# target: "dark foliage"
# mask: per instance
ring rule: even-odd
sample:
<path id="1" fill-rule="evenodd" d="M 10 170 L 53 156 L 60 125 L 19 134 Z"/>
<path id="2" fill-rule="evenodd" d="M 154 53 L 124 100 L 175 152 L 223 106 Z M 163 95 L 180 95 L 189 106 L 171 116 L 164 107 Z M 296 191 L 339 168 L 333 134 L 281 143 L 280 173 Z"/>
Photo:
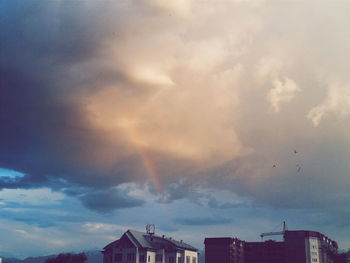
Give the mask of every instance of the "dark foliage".
<path id="1" fill-rule="evenodd" d="M 86 255 L 83 253 L 75 254 L 67 253 L 65 254 L 60 254 L 53 258 L 49 258 L 44 262 L 47 263 L 84 263 L 87 259 Z"/>

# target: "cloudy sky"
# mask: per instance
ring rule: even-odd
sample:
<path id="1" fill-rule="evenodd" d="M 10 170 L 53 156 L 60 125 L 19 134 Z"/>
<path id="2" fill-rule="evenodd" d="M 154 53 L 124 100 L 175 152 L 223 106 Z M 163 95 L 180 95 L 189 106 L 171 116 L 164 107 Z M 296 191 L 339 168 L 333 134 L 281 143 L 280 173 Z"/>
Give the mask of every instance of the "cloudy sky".
<path id="1" fill-rule="evenodd" d="M 349 74 L 350 48 L 350 2 L 325 0 L 303 1 L 291 0 L 77 0 L 1 0 L 0 6 L 0 252 L 2 256 L 26 257 L 69 251 L 100 249 L 128 229 L 143 230 L 147 222 L 156 224 L 157 233 L 184 240 L 202 249 L 204 236 L 236 236 L 248 241 L 259 240 L 259 233 L 274 230 L 284 219 L 291 230 L 306 229 L 322 232 L 338 242 L 341 248 L 350 248 L 350 83 Z"/>

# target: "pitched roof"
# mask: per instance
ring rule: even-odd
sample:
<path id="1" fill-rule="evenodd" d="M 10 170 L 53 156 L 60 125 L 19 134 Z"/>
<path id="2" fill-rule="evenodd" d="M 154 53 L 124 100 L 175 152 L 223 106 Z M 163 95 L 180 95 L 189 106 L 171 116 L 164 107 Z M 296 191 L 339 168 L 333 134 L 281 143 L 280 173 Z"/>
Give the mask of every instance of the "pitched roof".
<path id="1" fill-rule="evenodd" d="M 158 249 L 164 246 L 169 245 L 175 247 L 173 248 L 178 248 L 197 251 L 198 250 L 194 247 L 184 242 L 175 240 L 171 238 L 167 238 L 163 236 L 161 237 L 162 236 L 153 235 L 153 240 L 151 240 L 151 236 L 148 234 L 139 231 L 133 230 L 128 230 L 127 232 L 131 233 L 132 235 L 141 246 L 141 247 L 145 248 L 149 248 Z"/>
<path id="2" fill-rule="evenodd" d="M 146 238 L 147 234 L 139 231 L 129 229 L 126 233 L 130 233 L 132 236 L 140 246 L 140 247 L 145 248 L 153 248 L 154 245 L 151 242 L 150 244 L 150 239 Z"/>
<path id="3" fill-rule="evenodd" d="M 128 230 L 126 231 L 124 235 L 125 235 L 134 243 L 140 248 L 157 249 L 165 248 L 166 249 L 183 249 L 195 251 L 199 251 L 196 248 L 184 242 L 175 240 L 171 238 L 167 238 L 163 236 L 161 237 L 162 236 L 153 235 L 152 238 L 149 234 L 134 230 Z M 111 245 L 116 244 L 115 242 L 117 241 L 115 241 L 105 246 L 105 249 Z"/>

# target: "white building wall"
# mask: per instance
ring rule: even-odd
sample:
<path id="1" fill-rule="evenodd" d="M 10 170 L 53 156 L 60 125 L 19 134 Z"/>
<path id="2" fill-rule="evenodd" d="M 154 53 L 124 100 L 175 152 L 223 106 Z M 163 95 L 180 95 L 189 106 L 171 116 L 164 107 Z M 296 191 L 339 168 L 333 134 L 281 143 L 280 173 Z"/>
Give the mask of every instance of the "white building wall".
<path id="1" fill-rule="evenodd" d="M 183 263 L 198 263 L 198 252 L 187 250 L 185 250 L 184 255 L 184 261 Z M 189 262 L 188 261 L 189 258 Z"/>
<path id="2" fill-rule="evenodd" d="M 176 263 L 184 263 L 184 252 L 179 252 L 179 251 L 175 253 L 176 257 Z"/>
<path id="3" fill-rule="evenodd" d="M 320 247 L 318 238 L 312 237 L 310 237 L 306 239 L 306 248 L 307 262 L 310 263 L 322 263 L 320 257 L 319 251 Z"/>
<path id="4" fill-rule="evenodd" d="M 156 252 L 151 251 L 147 251 L 146 262 L 147 263 L 156 263 Z"/>

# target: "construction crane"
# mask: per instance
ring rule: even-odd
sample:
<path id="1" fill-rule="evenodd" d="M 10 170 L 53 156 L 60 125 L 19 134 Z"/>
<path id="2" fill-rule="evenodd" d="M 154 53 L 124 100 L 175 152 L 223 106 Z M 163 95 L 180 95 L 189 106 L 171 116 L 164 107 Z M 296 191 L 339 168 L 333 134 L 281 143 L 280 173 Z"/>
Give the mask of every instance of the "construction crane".
<path id="1" fill-rule="evenodd" d="M 283 221 L 283 229 L 282 231 L 274 232 L 269 232 L 260 234 L 261 239 L 264 240 L 262 239 L 266 236 L 281 235 L 284 235 L 286 230 L 287 230 L 287 226 L 285 221 Z"/>

